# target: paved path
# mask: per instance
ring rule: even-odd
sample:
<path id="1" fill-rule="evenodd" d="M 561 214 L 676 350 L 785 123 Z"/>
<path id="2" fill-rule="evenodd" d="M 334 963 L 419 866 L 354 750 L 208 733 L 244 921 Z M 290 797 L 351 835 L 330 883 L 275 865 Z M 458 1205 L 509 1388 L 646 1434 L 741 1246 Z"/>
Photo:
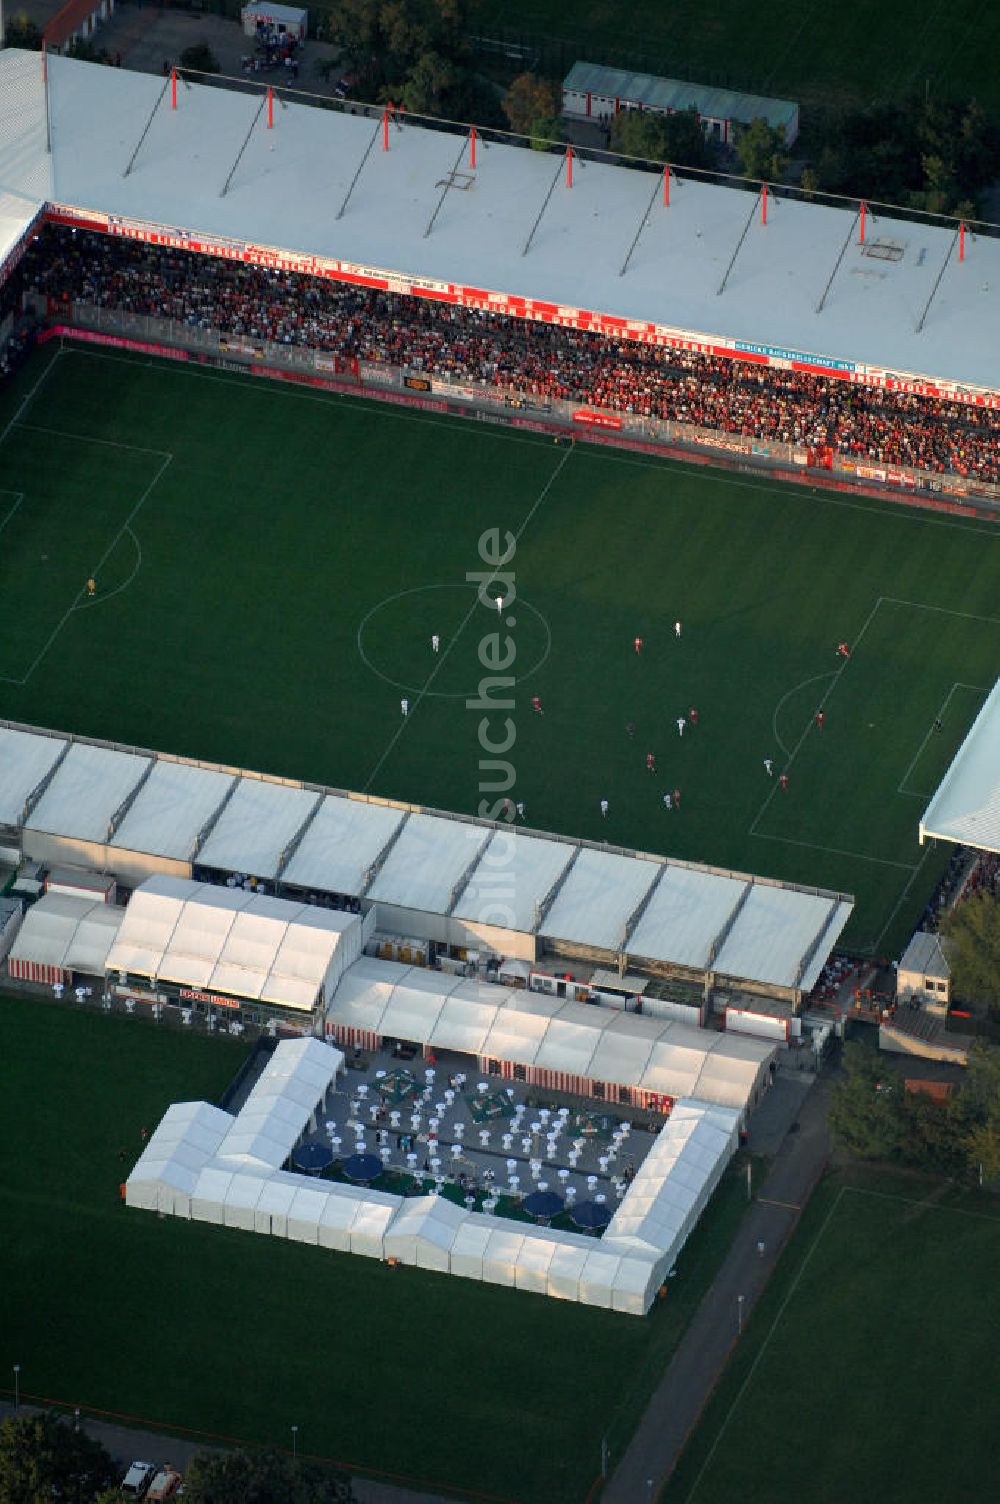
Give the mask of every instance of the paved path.
<path id="1" fill-rule="evenodd" d="M 204 1443 L 182 1439 L 172 1435 L 143 1431 L 99 1421 L 83 1415 L 80 1422 L 81 1428 L 103 1444 L 110 1454 L 121 1463 L 123 1477 L 130 1460 L 143 1459 L 158 1464 L 168 1464 L 183 1473 L 197 1453 L 213 1449 Z M 357 1504 L 463 1504 L 463 1496 L 457 1492 L 444 1496 L 420 1493 L 406 1488 L 356 1476 L 351 1482 Z M 0 1402 L 0 1419 L 13 1412 L 13 1405 Z M 22 1405 L 22 1411 L 34 1408 Z"/>
<path id="2" fill-rule="evenodd" d="M 826 1126 L 828 1078 L 820 1079 L 801 1107 L 798 1130 L 789 1133 L 716 1278 L 705 1297 L 652 1398 L 629 1447 L 612 1474 L 601 1497 L 604 1504 L 646 1504 L 656 1498 L 673 1471 L 686 1440 L 719 1379 L 738 1336 L 742 1298 L 742 1316 L 745 1321 L 771 1275 L 779 1255 L 827 1161 L 829 1147 Z"/>

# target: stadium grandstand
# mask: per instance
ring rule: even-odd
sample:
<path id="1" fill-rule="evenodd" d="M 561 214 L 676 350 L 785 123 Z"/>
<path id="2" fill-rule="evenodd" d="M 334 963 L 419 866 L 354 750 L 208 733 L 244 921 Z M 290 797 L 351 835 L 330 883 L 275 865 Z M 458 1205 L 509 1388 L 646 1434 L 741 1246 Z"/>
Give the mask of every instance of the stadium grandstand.
<path id="1" fill-rule="evenodd" d="M 825 479 L 997 501 L 1000 242 L 956 224 L 913 222 L 862 206 L 835 207 L 663 170 L 658 176 L 574 151 L 542 154 L 473 130 L 424 128 L 385 110 L 317 109 L 264 92 L 246 93 L 12 51 L 0 58 L 1 265 L 8 274 L 45 223 L 50 226 L 25 263 L 17 291 L 58 330 L 150 337 L 324 384 L 332 380 L 454 403 L 488 399 L 533 411 L 514 420 L 646 445 L 684 443 Z"/>

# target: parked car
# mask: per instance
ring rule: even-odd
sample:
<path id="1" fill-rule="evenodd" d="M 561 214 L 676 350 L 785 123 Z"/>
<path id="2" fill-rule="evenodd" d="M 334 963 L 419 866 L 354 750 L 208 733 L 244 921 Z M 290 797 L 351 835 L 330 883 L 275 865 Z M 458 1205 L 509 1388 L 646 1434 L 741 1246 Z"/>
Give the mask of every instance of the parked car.
<path id="1" fill-rule="evenodd" d="M 145 1496 L 146 1504 L 161 1504 L 161 1502 L 176 1499 L 182 1490 L 182 1475 L 169 1467 L 165 1466 L 158 1471 Z"/>
<path id="2" fill-rule="evenodd" d="M 143 1461 L 133 1461 L 130 1466 L 121 1484 L 121 1491 L 124 1497 L 128 1498 L 141 1499 L 145 1498 L 148 1490 L 158 1471 L 157 1467 L 151 1463 Z"/>

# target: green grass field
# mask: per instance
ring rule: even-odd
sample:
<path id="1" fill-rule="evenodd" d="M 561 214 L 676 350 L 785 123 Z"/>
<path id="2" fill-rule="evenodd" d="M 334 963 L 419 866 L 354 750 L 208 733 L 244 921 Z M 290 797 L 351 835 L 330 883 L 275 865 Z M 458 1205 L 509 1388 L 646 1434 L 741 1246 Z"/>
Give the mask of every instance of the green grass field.
<path id="1" fill-rule="evenodd" d="M 0 1392 L 8 1392 L 12 1365 L 19 1362 L 22 1397 L 120 1414 L 150 1429 L 185 1429 L 286 1448 L 295 1423 L 301 1452 L 471 1497 L 535 1504 L 580 1504 L 598 1470 L 602 1435 L 617 1458 L 734 1235 L 746 1205 L 744 1165 L 732 1167 L 680 1259 L 668 1300 L 640 1319 L 290 1243 L 127 1209 L 119 1204 L 118 1185 L 140 1150 L 140 1129 L 154 1126 L 171 1101 L 217 1097 L 247 1051 L 227 1040 L 186 1035 L 143 1022 L 0 996 L 0 1143 L 0 1373 Z"/>
<path id="2" fill-rule="evenodd" d="M 995 1337 L 1000 1315 L 995 1275 L 1000 1257 L 1000 1210 L 986 1197 L 943 1195 L 941 1184 L 922 1187 L 906 1177 L 883 1176 L 876 1189 L 853 1186 L 835 1176 L 818 1190 L 662 1498 L 664 1504 L 773 1504 L 793 1498 L 833 1504 L 849 1499 L 894 1504 L 933 1499 L 949 1504 L 986 1497 L 995 1476 L 994 1441 L 1000 1419 L 1000 1364 Z"/>
<path id="3" fill-rule="evenodd" d="M 820 0 L 720 0 L 708 7 L 696 0 L 634 0 L 628 6 L 584 0 L 570 11 L 558 0 L 481 0 L 475 24 L 478 34 L 528 42 L 544 37 L 566 40 L 564 50 L 542 46 L 543 60 L 556 65 L 563 50 L 568 67 L 575 59 L 650 70 L 705 82 L 726 80 L 730 87 L 811 103 L 868 103 L 929 87 L 939 97 L 975 98 L 995 113 L 1000 112 L 1000 79 L 994 64 L 1000 45 L 1000 9 L 990 0 L 845 0 L 833 6 Z"/>
<path id="4" fill-rule="evenodd" d="M 515 533 L 515 744 L 509 752 L 529 825 L 855 893 L 858 907 L 844 940 L 860 951 L 888 952 L 905 941 L 945 857 L 916 843 L 918 817 L 1000 670 L 1000 619 L 995 590 L 1000 531 L 984 523 L 578 445 L 241 378 L 75 350 L 41 352 L 0 406 L 0 714 L 16 720 L 467 812 L 480 803 L 479 712 L 465 708 L 483 673 L 478 648 L 496 621 L 468 581 L 485 528 Z M 765 756 L 790 772 L 787 793 L 764 773 Z M 700 722 L 679 738 L 675 720 L 695 706 Z M 680 787 L 683 807 L 667 814 L 660 795 Z M 841 638 L 854 647 L 849 662 L 835 655 Z M 656 779 L 645 770 L 645 752 L 657 755 Z"/>

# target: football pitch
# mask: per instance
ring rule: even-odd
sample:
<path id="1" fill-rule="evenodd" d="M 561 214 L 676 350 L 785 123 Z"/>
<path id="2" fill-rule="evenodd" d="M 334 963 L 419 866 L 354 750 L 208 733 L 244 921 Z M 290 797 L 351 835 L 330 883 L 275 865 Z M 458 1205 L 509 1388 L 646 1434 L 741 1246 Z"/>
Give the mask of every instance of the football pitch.
<path id="1" fill-rule="evenodd" d="M 634 0 L 627 5 L 585 0 L 573 7 L 571 28 L 561 0 L 483 0 L 476 27 L 480 34 L 530 42 L 540 36 L 568 39 L 567 63 L 577 58 L 631 68 L 653 68 L 663 74 L 712 84 L 726 79 L 729 87 L 803 102 L 860 106 L 882 99 L 903 99 L 910 91 L 928 89 L 934 97 L 977 99 L 990 111 L 1000 110 L 1000 81 L 994 63 L 1000 44 L 1000 9 L 989 0 L 844 0 L 833 6 L 821 0 L 718 0 L 708 8 L 699 0 Z M 587 38 L 582 47 L 567 38 Z"/>
<path id="2" fill-rule="evenodd" d="M 896 1176 L 882 1176 L 880 1190 L 829 1179 L 815 1195 L 663 1496 L 663 1504 L 771 1504 L 797 1497 L 832 1504 L 851 1499 L 901 1504 L 917 1499 L 956 1501 L 983 1498 L 995 1473 L 994 1440 L 1000 1417 L 1000 1370 L 995 1339 L 998 1316 L 995 1271 L 1000 1254 L 1000 1220 L 988 1197 L 965 1196 Z"/>
<path id="3" fill-rule="evenodd" d="M 529 826 L 855 893 L 858 905 L 844 942 L 862 953 L 889 954 L 906 940 L 946 857 L 916 841 L 919 816 L 1000 670 L 1000 615 L 995 590 L 1000 532 L 986 523 L 634 455 L 242 377 L 78 349 L 39 352 L 0 407 L 0 715 L 14 720 L 464 812 L 496 805 L 476 700 L 497 615 L 476 597 L 485 534 L 512 534 L 514 599 L 501 626 L 517 683 L 506 752 Z M 667 812 L 662 794 L 678 789 L 682 806 Z M 502 715 L 492 716 L 490 735 L 504 737 Z"/>

